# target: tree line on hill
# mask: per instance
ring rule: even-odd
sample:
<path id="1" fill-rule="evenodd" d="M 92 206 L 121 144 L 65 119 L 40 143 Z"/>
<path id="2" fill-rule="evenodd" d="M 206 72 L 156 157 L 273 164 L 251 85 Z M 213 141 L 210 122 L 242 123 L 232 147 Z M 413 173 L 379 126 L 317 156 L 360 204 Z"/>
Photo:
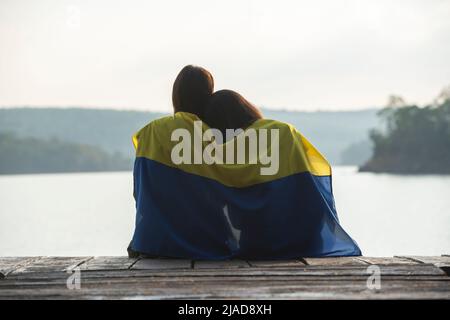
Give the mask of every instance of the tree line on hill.
<path id="1" fill-rule="evenodd" d="M 370 135 L 373 145 L 373 155 L 360 169 L 361 171 L 382 172 L 405 174 L 450 174 L 450 85 L 430 104 L 424 107 L 406 104 L 403 99 L 397 96 L 392 96 L 387 107 L 379 111 L 379 116 L 384 120 L 385 126 L 384 130 L 371 130 Z"/>
<path id="2" fill-rule="evenodd" d="M 397 96 L 392 96 L 387 107 L 379 111 L 373 109 L 339 112 L 297 112 L 263 109 L 263 113 L 266 118 L 275 119 L 291 123 L 319 149 L 332 164 L 359 165 L 361 171 L 401 173 L 450 173 L 450 86 L 432 103 L 424 107 L 406 104 L 403 99 Z M 131 142 L 131 135 L 148 122 L 166 114 L 153 112 L 68 108 L 12 108 L 0 110 L 0 174 L 59 172 L 101 171 L 132 170 L 134 151 Z M 385 125 L 380 129 L 377 114 Z M 367 133 L 373 127 L 379 127 L 370 131 L 370 141 Z"/>
<path id="3" fill-rule="evenodd" d="M 123 156 L 119 153 L 112 154 L 104 151 L 100 148 L 92 146 L 61 141 L 57 139 L 42 139 L 26 137 L 19 137 L 13 133 L 0 132 L 0 174 L 52 173 L 61 172 L 82 172 L 105 171 L 114 171 L 131 170 L 132 166 L 132 160 Z"/>

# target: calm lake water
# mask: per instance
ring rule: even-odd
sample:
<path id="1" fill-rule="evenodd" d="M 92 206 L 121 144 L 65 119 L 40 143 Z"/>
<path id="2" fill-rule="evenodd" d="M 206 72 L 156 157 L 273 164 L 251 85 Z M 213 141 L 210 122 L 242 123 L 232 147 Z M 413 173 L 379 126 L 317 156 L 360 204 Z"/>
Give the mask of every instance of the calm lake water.
<path id="1" fill-rule="evenodd" d="M 41 255 L 124 255 L 133 230 L 134 218 L 134 201 L 132 195 L 132 174 L 127 172 L 90 173 L 0 176 L 0 256 Z M 389 256 L 397 254 L 437 255 L 450 253 L 450 176 L 402 176 L 382 174 L 358 173 L 354 167 L 334 167 L 333 185 L 336 204 L 342 225 L 358 243 L 366 256 Z"/>

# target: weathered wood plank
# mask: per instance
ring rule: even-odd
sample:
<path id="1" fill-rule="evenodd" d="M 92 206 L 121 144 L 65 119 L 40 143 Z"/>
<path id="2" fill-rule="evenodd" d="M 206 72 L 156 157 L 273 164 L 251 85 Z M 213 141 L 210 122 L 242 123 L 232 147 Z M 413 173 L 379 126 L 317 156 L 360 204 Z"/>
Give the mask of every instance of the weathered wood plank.
<path id="1" fill-rule="evenodd" d="M 335 282 L 331 281 L 319 283 L 305 281 L 280 283 L 272 281 L 262 282 L 253 281 L 247 282 L 243 281 L 232 283 L 218 279 L 211 279 L 202 283 L 195 279 L 188 281 L 170 282 L 163 280 L 157 282 L 113 283 L 108 281 L 93 283 L 82 283 L 81 290 L 69 290 L 62 285 L 52 287 L 12 289 L 8 288 L 0 290 L 0 298 L 62 298 L 114 298 L 129 298 L 133 299 L 140 298 L 158 299 L 165 298 L 237 298 L 294 298 L 345 299 L 349 298 L 356 299 L 366 298 L 371 299 L 396 299 L 400 298 L 417 299 L 425 298 L 430 299 L 448 299 L 450 295 L 450 289 L 448 282 L 438 281 L 427 281 L 420 283 L 420 287 L 411 282 L 399 281 L 383 281 L 380 290 L 368 290 L 365 280 L 357 282 Z"/>
<path id="2" fill-rule="evenodd" d="M 275 277 L 298 276 L 312 276 L 363 277 L 367 278 L 370 272 L 366 266 L 344 266 L 330 267 L 316 266 L 271 268 L 231 268 L 215 269 L 211 268 L 197 269 L 140 270 L 91 270 L 88 272 L 81 271 L 82 277 L 102 278 L 113 277 L 134 277 L 138 276 L 147 277 L 173 277 L 177 276 L 184 277 L 224 276 L 235 277 Z M 433 265 L 424 264 L 420 264 L 413 267 L 407 265 L 380 265 L 381 276 L 401 276 L 406 277 L 429 276 L 445 276 L 444 272 Z M 65 273 L 46 272 L 48 273 L 41 273 L 13 274 L 8 277 L 17 281 L 21 281 L 34 279 L 39 280 L 59 279 L 68 277 Z"/>
<path id="3" fill-rule="evenodd" d="M 38 257 L 30 262 L 15 270 L 10 274 L 25 273 L 53 272 L 64 272 L 72 266 L 80 264 L 91 258 L 89 257 Z"/>
<path id="4" fill-rule="evenodd" d="M 305 259 L 307 265 L 316 266 L 334 266 L 355 265 L 368 265 L 368 263 L 359 259 L 356 257 L 327 257 L 323 258 L 304 258 L 304 261 Z"/>
<path id="5" fill-rule="evenodd" d="M 55 299 L 92 299 L 119 298 L 132 299 L 141 298 L 156 299 L 179 298 L 222 298 L 226 299 L 257 298 L 296 299 L 302 298 L 373 299 L 383 298 L 434 299 L 450 299 L 450 279 L 443 270 L 435 266 L 447 261 L 448 257 L 443 257 L 385 258 L 358 257 L 344 258 L 306 258 L 307 265 L 302 264 L 301 260 L 279 261 L 196 261 L 192 270 L 190 260 L 172 259 L 129 259 L 125 257 L 38 257 L 19 266 L 15 262 L 28 260 L 8 260 L 15 270 L 0 282 L 0 299 Z M 381 277 L 381 290 L 368 290 L 366 283 L 371 272 L 367 268 L 376 263 L 380 267 Z M 66 279 L 71 275 L 63 271 L 73 269 L 80 266 L 81 290 L 69 290 L 66 286 Z M 1 258 L 0 265 L 7 265 L 7 258 Z"/>
<path id="6" fill-rule="evenodd" d="M 419 263 L 432 264 L 438 267 L 450 267 L 450 257 L 444 256 L 401 256 L 398 258 L 402 258 L 417 262 Z"/>
<path id="7" fill-rule="evenodd" d="M 404 258 L 398 257 L 357 257 L 357 259 L 365 262 L 372 265 L 395 265 L 399 264 L 406 265 L 414 265 L 419 263 L 419 262 Z"/>
<path id="8" fill-rule="evenodd" d="M 5 278 L 8 274 L 28 264 L 37 259 L 39 258 L 37 257 L 0 257 L 0 279 L 1 279 Z"/>
<path id="9" fill-rule="evenodd" d="M 141 259 L 134 264 L 131 268 L 133 270 L 159 270 L 180 269 L 191 269 L 192 265 L 191 260 L 181 259 L 158 259 L 154 258 L 148 259 Z"/>
<path id="10" fill-rule="evenodd" d="M 108 257 L 105 256 L 101 257 L 95 257 L 87 261 L 79 266 L 81 271 L 104 270 L 127 270 L 135 264 L 139 259 L 137 258 L 130 258 L 122 256 L 110 256 Z"/>
<path id="11" fill-rule="evenodd" d="M 250 264 L 251 267 L 258 267 L 273 268 L 294 267 L 301 267 L 305 266 L 305 263 L 299 260 L 248 260 L 250 261 L 246 261 Z"/>
<path id="12" fill-rule="evenodd" d="M 212 281 L 222 281 L 229 284 L 245 282 L 259 282 L 276 283 L 280 284 L 297 282 L 306 283 L 325 284 L 329 282 L 338 283 L 366 282 L 369 275 L 294 275 L 288 274 L 275 276 L 273 275 L 240 275 L 236 276 L 232 275 L 228 275 L 224 276 L 215 274 L 191 274 L 181 275 L 177 273 L 153 273 L 146 270 L 131 271 L 92 271 L 81 274 L 81 279 L 83 284 L 93 285 L 97 283 L 106 282 L 111 285 L 125 285 L 127 284 L 131 286 L 157 283 L 161 281 L 165 283 L 171 282 L 173 286 L 184 282 L 195 282 L 199 285 Z M 50 277 L 8 278 L 0 282 L 0 290 L 9 289 L 51 287 L 56 286 L 65 285 L 68 275 L 64 275 L 64 277 Z M 445 282 L 450 286 L 450 278 L 445 275 L 387 275 L 382 277 L 382 281 L 390 282 L 395 281 L 411 282 L 411 284 L 420 285 L 421 282 L 434 281 L 440 281 Z"/>
<path id="13" fill-rule="evenodd" d="M 205 261 L 197 260 L 199 261 L 194 261 L 194 269 L 226 269 L 233 268 L 231 269 L 238 268 L 249 268 L 250 266 L 248 262 L 243 260 L 236 260 L 214 261 Z"/>

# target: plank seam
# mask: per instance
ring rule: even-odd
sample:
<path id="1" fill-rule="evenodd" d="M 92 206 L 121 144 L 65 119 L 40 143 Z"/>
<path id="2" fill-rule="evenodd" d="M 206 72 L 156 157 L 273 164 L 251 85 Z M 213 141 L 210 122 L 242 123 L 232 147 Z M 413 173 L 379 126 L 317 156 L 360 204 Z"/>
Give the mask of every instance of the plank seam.
<path id="1" fill-rule="evenodd" d="M 133 263 L 132 262 L 128 268 L 128 270 L 131 270 L 134 265 L 143 258 L 141 257 L 135 258 L 135 260 Z"/>
<path id="2" fill-rule="evenodd" d="M 71 271 L 76 268 L 81 266 L 94 258 L 92 255 L 91 257 L 87 257 L 87 258 L 79 262 L 68 267 L 62 270 L 65 271 Z"/>
<path id="3" fill-rule="evenodd" d="M 371 263 L 363 258 L 359 257 L 355 257 L 355 260 L 361 261 L 362 262 L 366 265 L 372 265 L 372 263 Z"/>
<path id="4" fill-rule="evenodd" d="M 305 265 L 309 265 L 307 261 L 303 258 L 299 258 L 298 260 Z"/>
<path id="5" fill-rule="evenodd" d="M 395 258 L 399 258 L 406 259 L 410 261 L 419 263 L 420 264 L 426 264 L 426 263 L 418 259 L 412 258 L 414 257 L 404 256 L 394 256 Z"/>

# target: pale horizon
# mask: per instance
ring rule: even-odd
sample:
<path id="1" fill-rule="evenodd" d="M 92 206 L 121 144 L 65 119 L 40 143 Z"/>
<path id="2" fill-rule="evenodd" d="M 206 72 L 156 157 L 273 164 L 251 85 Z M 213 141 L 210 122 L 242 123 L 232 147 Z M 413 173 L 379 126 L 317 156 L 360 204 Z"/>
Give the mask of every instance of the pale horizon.
<path id="1" fill-rule="evenodd" d="M 0 107 L 74 107 L 165 112 L 171 112 L 171 88 L 178 71 L 186 64 L 202 65 L 214 75 L 217 90 L 226 88 L 235 90 L 260 107 L 275 110 L 304 111 L 347 111 L 369 109 L 384 106 L 390 94 L 403 96 L 408 103 L 422 105 L 429 104 L 450 81 L 450 1 L 439 0 L 381 1 L 265 1 L 257 0 L 214 2 L 204 0 L 155 2 L 151 1 L 59 0 L 2 0 L 0 7 Z"/>
<path id="2" fill-rule="evenodd" d="M 9 106 L 0 106 L 0 109 L 62 109 L 60 110 L 69 109 L 77 109 L 113 111 L 147 112 L 160 113 L 171 113 L 174 111 L 172 109 L 168 109 L 162 110 L 152 108 L 142 107 L 135 107 L 105 106 L 87 106 L 65 105 L 11 105 Z M 280 108 L 269 106 L 261 106 L 260 104 L 259 108 L 263 111 L 284 112 L 302 112 L 306 113 L 329 112 L 361 112 L 371 110 L 381 110 L 384 106 L 372 106 L 358 108 L 346 109 L 345 108 L 339 109 L 335 108 L 331 109 L 300 109 Z"/>

